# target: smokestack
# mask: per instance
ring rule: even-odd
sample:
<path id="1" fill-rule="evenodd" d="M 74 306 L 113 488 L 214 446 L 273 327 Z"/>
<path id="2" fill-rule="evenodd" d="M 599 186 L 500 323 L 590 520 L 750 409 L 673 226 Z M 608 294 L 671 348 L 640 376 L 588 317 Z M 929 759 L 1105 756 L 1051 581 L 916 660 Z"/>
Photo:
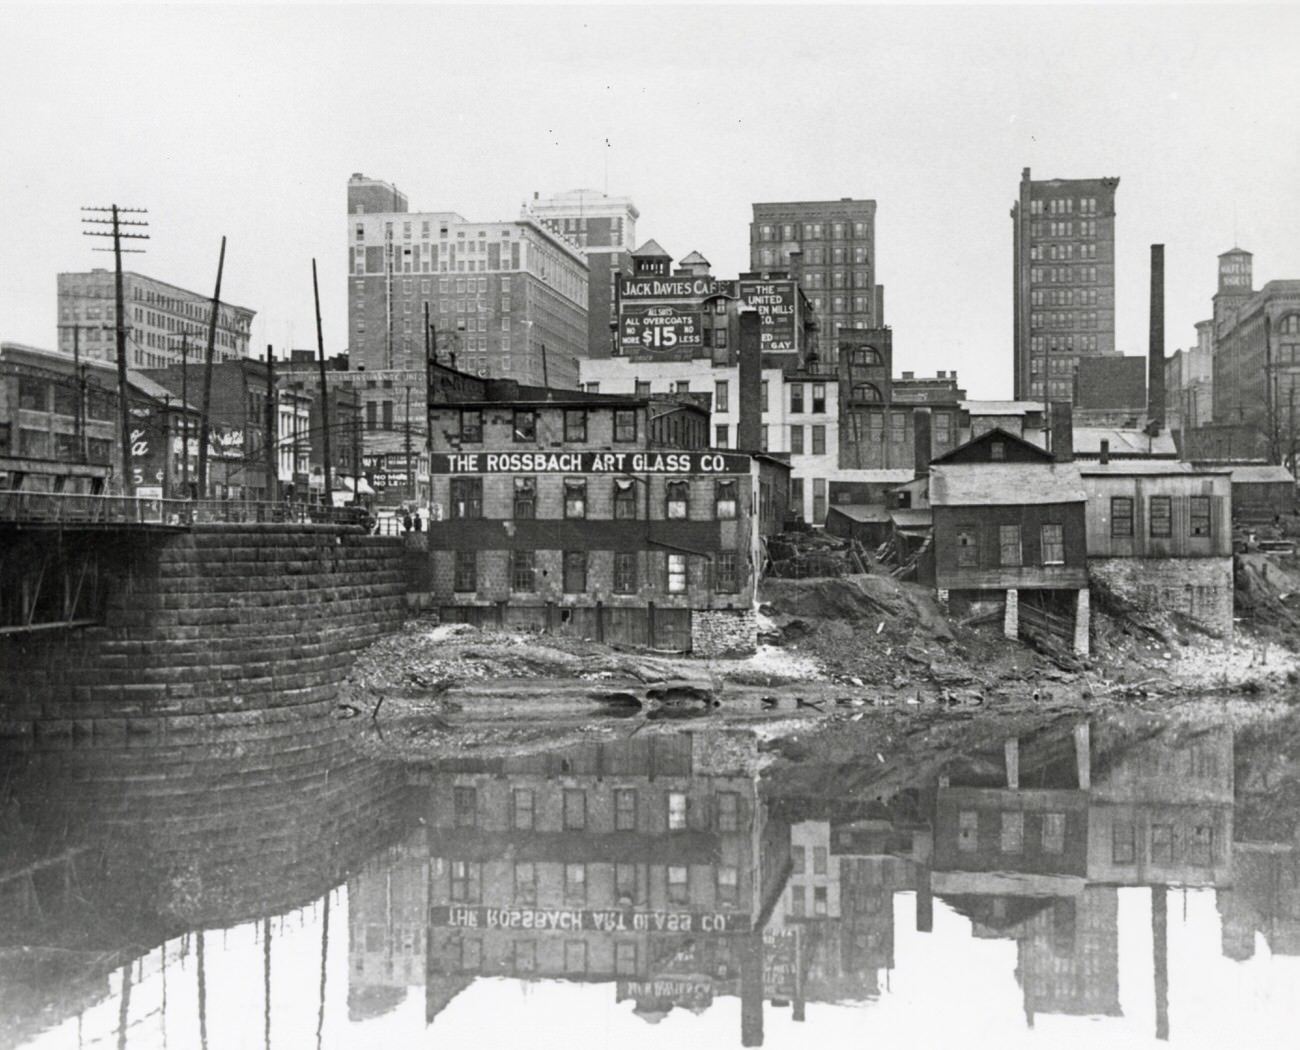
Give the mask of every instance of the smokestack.
<path id="1" fill-rule="evenodd" d="M 739 418 L 736 449 L 745 452 L 756 452 L 761 450 L 761 350 L 760 319 L 756 310 L 741 310 L 739 317 L 739 361 L 738 394 Z"/>
<path id="2" fill-rule="evenodd" d="M 931 413 L 928 408 L 915 408 L 913 412 L 914 444 L 914 472 L 916 477 L 927 477 L 932 456 Z"/>
<path id="3" fill-rule="evenodd" d="M 1072 424 L 1072 406 L 1070 402 L 1059 401 L 1050 403 L 1050 417 L 1049 422 L 1051 449 L 1055 462 L 1072 462 L 1074 458 Z"/>
<path id="4" fill-rule="evenodd" d="M 1165 396 L 1164 371 L 1165 365 L 1164 342 L 1164 245 L 1154 243 L 1151 247 L 1149 352 L 1147 413 L 1150 434 L 1154 435 L 1163 427 L 1165 412 Z"/>
<path id="5" fill-rule="evenodd" d="M 1100 439 L 1100 463 L 1103 465 L 1108 464 L 1109 460 L 1109 439 Z"/>

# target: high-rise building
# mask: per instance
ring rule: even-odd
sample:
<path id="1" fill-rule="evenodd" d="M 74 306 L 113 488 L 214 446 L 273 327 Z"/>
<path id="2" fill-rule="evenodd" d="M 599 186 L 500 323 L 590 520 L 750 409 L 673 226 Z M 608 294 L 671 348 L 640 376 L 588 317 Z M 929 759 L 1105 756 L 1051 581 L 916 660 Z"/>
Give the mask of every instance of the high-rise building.
<path id="1" fill-rule="evenodd" d="M 1073 400 L 1076 369 L 1080 358 L 1115 355 L 1115 273 L 1114 200 L 1119 178 L 1031 180 L 1029 167 L 1022 172 L 1018 201 L 1010 209 L 1013 222 L 1014 388 L 1016 399 Z"/>
<path id="2" fill-rule="evenodd" d="M 348 183 L 348 298 L 350 369 L 370 373 L 421 370 L 426 353 L 426 319 L 436 334 L 438 351 L 456 356 L 457 368 L 481 375 L 571 389 L 577 384 L 577 359 L 587 356 L 588 265 L 580 247 L 526 212 L 516 221 L 472 222 L 453 212 L 409 212 L 406 197 L 389 184 L 355 173 Z"/>
<path id="3" fill-rule="evenodd" d="M 617 277 L 632 275 L 632 252 L 635 246 L 635 227 L 639 212 L 629 197 L 613 197 L 593 189 L 578 189 L 543 198 L 536 194 L 525 206 L 528 213 L 581 248 L 588 260 L 588 358 L 606 358 L 612 356 L 615 338 L 612 327 L 617 311 Z"/>
<path id="4" fill-rule="evenodd" d="M 750 226 L 750 267 L 754 271 L 787 270 L 807 294 L 821 323 L 823 355 L 829 364 L 837 359 L 841 332 L 847 329 L 877 329 L 884 326 L 883 287 L 876 284 L 875 235 L 876 201 L 846 198 L 836 201 L 753 203 L 753 220 Z"/>
<path id="5" fill-rule="evenodd" d="M 211 298 L 135 272 L 122 272 L 127 334 L 127 365 L 131 368 L 159 368 L 181 363 L 186 347 L 189 361 L 202 361 L 211 315 Z M 100 268 L 87 272 L 57 274 L 59 350 L 70 355 L 77 354 L 86 360 L 116 361 L 116 296 L 114 271 Z M 222 302 L 219 309 L 214 344 L 215 362 L 247 358 L 254 311 Z"/>

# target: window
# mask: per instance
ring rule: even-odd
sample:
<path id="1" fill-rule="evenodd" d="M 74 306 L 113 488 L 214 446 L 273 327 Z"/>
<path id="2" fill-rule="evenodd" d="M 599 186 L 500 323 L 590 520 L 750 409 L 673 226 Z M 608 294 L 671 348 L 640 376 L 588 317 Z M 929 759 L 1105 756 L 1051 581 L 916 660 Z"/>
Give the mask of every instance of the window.
<path id="1" fill-rule="evenodd" d="M 669 593 L 684 593 L 687 589 L 687 569 L 686 554 L 670 553 L 667 556 L 667 589 Z"/>
<path id="2" fill-rule="evenodd" d="M 615 974 L 622 976 L 634 976 L 638 973 L 637 944 L 630 942 L 620 942 L 615 944 Z"/>
<path id="3" fill-rule="evenodd" d="M 973 852 L 977 849 L 978 835 L 978 811 L 967 811 L 959 812 L 958 835 L 958 848 L 960 852 Z"/>
<path id="4" fill-rule="evenodd" d="M 1135 863 L 1135 826 L 1130 822 L 1116 822 L 1112 827 L 1112 863 L 1128 865 Z"/>
<path id="5" fill-rule="evenodd" d="M 613 591 L 619 594 L 635 594 L 637 587 L 637 554 L 633 552 L 615 552 Z"/>
<path id="6" fill-rule="evenodd" d="M 729 382 L 724 380 L 715 382 L 714 411 L 718 413 L 725 413 L 729 411 Z"/>
<path id="7" fill-rule="evenodd" d="M 586 478 L 564 478 L 564 517 L 570 519 L 586 517 Z"/>
<path id="8" fill-rule="evenodd" d="M 1005 460 L 1005 444 L 1000 441 L 995 441 L 990 444 L 990 457 L 992 461 L 1001 461 Z"/>
<path id="9" fill-rule="evenodd" d="M 793 845 L 790 850 L 792 866 L 792 874 L 801 875 L 805 873 L 806 867 L 806 853 L 805 848 L 801 845 Z"/>
<path id="10" fill-rule="evenodd" d="M 475 787 L 456 786 L 453 793 L 454 805 L 454 818 L 456 827 L 476 827 L 477 793 Z"/>
<path id="11" fill-rule="evenodd" d="M 482 518 L 482 478 L 451 478 L 451 518 L 456 519 Z"/>
<path id="12" fill-rule="evenodd" d="M 800 383 L 793 383 L 790 387 L 790 410 L 792 414 L 796 414 L 804 412 L 804 386 Z"/>
<path id="13" fill-rule="evenodd" d="M 512 793 L 512 824 L 515 829 L 524 830 L 531 830 L 534 826 L 534 792 L 530 789 L 515 788 Z"/>
<path id="14" fill-rule="evenodd" d="M 792 425 L 790 431 L 790 450 L 792 454 L 804 454 L 804 427 L 799 425 Z"/>
<path id="15" fill-rule="evenodd" d="M 481 870 L 480 863 L 474 862 L 452 860 L 449 866 L 450 888 L 450 897 L 452 901 L 460 903 L 476 903 L 480 900 Z"/>
<path id="16" fill-rule="evenodd" d="M 570 974 L 581 974 L 587 971 L 587 946 L 585 941 L 566 941 L 564 945 L 564 972 Z"/>
<path id="17" fill-rule="evenodd" d="M 1170 537 L 1172 533 L 1172 517 L 1171 496 L 1151 496 L 1149 502 L 1149 536 L 1154 537 Z"/>
<path id="18" fill-rule="evenodd" d="M 1044 853 L 1059 854 L 1063 852 L 1063 846 L 1065 830 L 1065 814 L 1058 812 L 1044 812 L 1042 818 L 1042 848 Z"/>
<path id="19" fill-rule="evenodd" d="M 823 846 L 815 846 L 813 850 L 813 874 L 818 875 L 825 875 L 827 871 L 827 848 Z"/>
<path id="20" fill-rule="evenodd" d="M 651 385 L 649 381 L 641 381 L 639 380 L 635 382 L 634 395 L 639 398 L 649 398 L 651 391 Z"/>
<path id="21" fill-rule="evenodd" d="M 564 441 L 585 442 L 587 438 L 587 414 L 585 409 L 565 409 L 564 414 Z"/>
<path id="22" fill-rule="evenodd" d="M 536 971 L 536 942 L 517 940 L 512 945 L 514 972 L 519 973 L 531 973 Z"/>
<path id="23" fill-rule="evenodd" d="M 812 384 L 812 406 L 811 411 L 814 413 L 826 413 L 826 389 L 825 384 Z"/>
<path id="24" fill-rule="evenodd" d="M 563 825 L 566 830 L 581 830 L 586 828 L 586 792 L 581 789 L 564 789 L 563 794 Z"/>
<path id="25" fill-rule="evenodd" d="M 636 831 L 637 793 L 635 789 L 625 788 L 617 788 L 614 793 L 615 797 L 615 830 L 622 831 Z"/>
<path id="26" fill-rule="evenodd" d="M 719 424 L 715 426 L 715 447 L 722 449 L 728 448 L 729 436 L 729 427 L 725 424 Z"/>
<path id="27" fill-rule="evenodd" d="M 513 413 L 513 438 L 515 442 L 532 442 L 536 440 L 536 414 L 534 410 L 526 409 L 516 409 Z"/>
<path id="28" fill-rule="evenodd" d="M 720 520 L 734 520 L 737 516 L 737 481 L 733 479 L 719 479 L 715 484 L 715 517 Z"/>
<path id="29" fill-rule="evenodd" d="M 518 550 L 511 553 L 511 590 L 516 592 L 531 593 L 535 591 L 535 552 Z"/>
<path id="30" fill-rule="evenodd" d="M 729 905 L 736 905 L 739 899 L 738 870 L 735 866 L 721 865 L 717 867 L 717 899 L 720 904 Z"/>
<path id="31" fill-rule="evenodd" d="M 1194 536 L 1211 536 L 1211 503 L 1209 497 L 1201 496 L 1191 496 L 1189 507 L 1189 535 Z"/>
<path id="32" fill-rule="evenodd" d="M 534 519 L 536 515 L 536 479 L 532 477 L 515 477 L 514 482 L 513 515 L 515 519 L 528 520 Z"/>
<path id="33" fill-rule="evenodd" d="M 1064 564 L 1063 526 L 1059 524 L 1044 524 L 1041 528 L 1042 564 L 1047 565 L 1055 565 Z"/>
<path id="34" fill-rule="evenodd" d="M 586 593 L 587 556 L 585 551 L 565 551 L 563 557 L 564 593 Z"/>
<path id="35" fill-rule="evenodd" d="M 1111 538 L 1125 538 L 1134 536 L 1133 514 L 1134 510 L 1133 499 L 1129 497 L 1116 496 L 1111 498 L 1110 505 L 1111 514 L 1110 529 Z"/>
<path id="36" fill-rule="evenodd" d="M 1152 863 L 1171 864 L 1173 859 L 1173 827 L 1169 824 L 1151 824 L 1151 840 L 1150 855 Z"/>
<path id="37" fill-rule="evenodd" d="M 737 556 L 736 552 L 720 552 L 715 557 L 715 591 L 722 593 L 735 593 L 738 589 Z"/>
<path id="38" fill-rule="evenodd" d="M 586 863 L 566 863 L 564 870 L 564 897 L 566 902 L 575 903 L 586 903 Z"/>
<path id="39" fill-rule="evenodd" d="M 472 592 L 476 590 L 477 578 L 477 552 L 473 550 L 456 550 L 455 555 L 454 582 L 454 592 Z"/>
<path id="40" fill-rule="evenodd" d="M 1000 525 L 999 534 L 1000 565 L 1006 567 L 1013 567 L 1022 565 L 1021 548 L 1021 534 L 1019 525 Z"/>
<path id="41" fill-rule="evenodd" d="M 529 860 L 522 860 L 515 864 L 515 904 L 537 904 L 537 867 Z"/>
<path id="42" fill-rule="evenodd" d="M 668 481 L 666 485 L 666 518 L 670 520 L 683 520 L 689 517 L 689 482 L 681 480 L 679 481 Z"/>
<path id="43" fill-rule="evenodd" d="M 632 904 L 637 898 L 637 865 L 629 863 L 616 863 L 614 875 L 615 879 L 615 892 L 618 903 L 623 904 Z"/>
<path id="44" fill-rule="evenodd" d="M 791 915 L 795 917 L 803 917 L 806 913 L 806 888 L 802 885 L 795 884 L 791 886 Z"/>
<path id="45" fill-rule="evenodd" d="M 814 425 L 812 428 L 812 455 L 824 455 L 826 451 L 826 427 L 823 425 Z"/>
<path id="46" fill-rule="evenodd" d="M 482 967 L 482 944 L 480 938 L 467 938 L 461 941 L 460 950 L 460 967 L 462 971 L 471 972 L 476 972 Z"/>
<path id="47" fill-rule="evenodd" d="M 637 516 L 637 504 L 635 484 L 632 479 L 614 479 L 613 508 L 615 520 L 635 520 Z"/>
<path id="48" fill-rule="evenodd" d="M 632 409 L 615 409 L 614 414 L 614 441 L 622 443 L 633 442 L 637 439 L 636 411 Z"/>
<path id="49" fill-rule="evenodd" d="M 768 412 L 769 380 L 761 380 L 760 387 L 760 397 L 759 402 L 761 414 Z"/>
<path id="50" fill-rule="evenodd" d="M 827 487 L 827 480 L 823 478 L 813 478 L 812 482 L 813 498 L 813 523 L 818 524 L 823 523 L 826 515 Z"/>
<path id="51" fill-rule="evenodd" d="M 1208 825 L 1199 825 L 1193 827 L 1187 843 L 1187 859 L 1190 864 L 1202 866 L 1209 866 L 1213 859 L 1213 827 Z"/>
<path id="52" fill-rule="evenodd" d="M 1003 853 L 1020 853 L 1023 849 L 1023 830 L 1024 816 L 1023 812 L 1002 812 L 1001 817 L 1001 824 L 1000 847 Z"/>
<path id="53" fill-rule="evenodd" d="M 669 830 L 684 830 L 687 826 L 687 795 L 682 792 L 669 792 L 667 796 L 667 826 Z"/>
<path id="54" fill-rule="evenodd" d="M 687 904 L 689 900 L 688 868 L 684 866 L 670 865 L 667 870 L 668 901 L 673 904 Z"/>
<path id="55" fill-rule="evenodd" d="M 720 792 L 715 795 L 717 814 L 717 827 L 720 832 L 733 832 L 739 830 L 739 795 L 734 792 Z"/>

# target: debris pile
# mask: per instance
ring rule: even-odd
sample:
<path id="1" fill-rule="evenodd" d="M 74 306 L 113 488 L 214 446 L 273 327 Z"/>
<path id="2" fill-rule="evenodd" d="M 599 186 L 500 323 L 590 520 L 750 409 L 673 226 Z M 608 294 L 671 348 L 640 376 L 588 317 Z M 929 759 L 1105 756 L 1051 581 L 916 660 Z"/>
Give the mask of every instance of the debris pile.
<path id="1" fill-rule="evenodd" d="M 870 572 L 872 558 L 857 541 L 837 537 L 821 531 L 789 531 L 768 538 L 766 542 L 769 562 L 767 576 L 782 579 L 800 579 L 842 576 Z"/>

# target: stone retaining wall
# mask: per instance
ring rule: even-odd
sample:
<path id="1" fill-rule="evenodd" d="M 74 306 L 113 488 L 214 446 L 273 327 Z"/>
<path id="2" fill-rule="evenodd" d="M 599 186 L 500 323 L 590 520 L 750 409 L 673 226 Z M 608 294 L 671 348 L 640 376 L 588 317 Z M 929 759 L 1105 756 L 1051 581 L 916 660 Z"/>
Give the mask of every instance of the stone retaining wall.
<path id="1" fill-rule="evenodd" d="M 357 651 L 399 627 L 405 615 L 404 552 L 400 538 L 367 536 L 335 526 L 288 525 L 206 525 L 185 533 L 106 542 L 103 558 L 108 595 L 102 626 L 10 636 L 0 641 L 0 735 L 21 737 L 32 734 L 107 737 L 229 727 L 288 720 L 328 709 Z"/>
<path id="2" fill-rule="evenodd" d="M 700 657 L 751 656 L 757 649 L 758 628 L 756 615 L 753 609 L 737 610 L 691 610 L 691 642 L 693 655 Z"/>

